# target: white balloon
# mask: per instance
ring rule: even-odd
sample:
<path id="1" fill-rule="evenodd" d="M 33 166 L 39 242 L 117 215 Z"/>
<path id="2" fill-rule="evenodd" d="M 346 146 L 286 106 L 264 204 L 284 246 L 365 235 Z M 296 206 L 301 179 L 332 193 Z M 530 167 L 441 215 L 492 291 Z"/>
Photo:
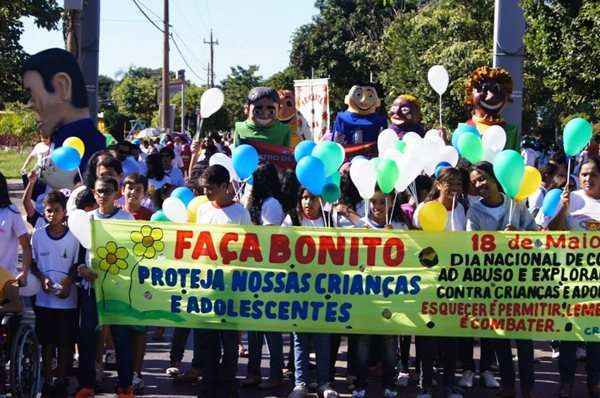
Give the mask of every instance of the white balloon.
<path id="1" fill-rule="evenodd" d="M 483 160 L 493 163 L 494 160 L 500 151 L 495 151 L 489 148 L 485 148 L 484 146 L 484 155 Z"/>
<path id="2" fill-rule="evenodd" d="M 425 137 L 422 141 L 422 148 L 421 153 L 425 154 L 427 155 L 421 157 L 424 170 L 426 174 L 430 176 L 434 174 L 436 166 L 439 162 L 439 159 L 441 151 L 445 146 L 443 140 L 438 136 L 431 136 Z"/>
<path id="3" fill-rule="evenodd" d="M 26 286 L 20 287 L 19 290 L 19 295 L 25 297 L 30 297 L 36 295 L 41 289 L 41 284 L 38 278 L 36 277 L 30 272 L 27 277 L 27 282 Z"/>
<path id="4" fill-rule="evenodd" d="M 178 198 L 172 197 L 168 197 L 163 203 L 162 209 L 166 217 L 171 221 L 177 223 L 184 223 L 188 222 L 188 215 L 186 207 L 184 203 Z"/>
<path id="5" fill-rule="evenodd" d="M 391 129 L 387 129 L 380 132 L 378 136 L 377 141 L 378 153 L 381 155 L 387 150 L 391 148 L 395 148 L 396 144 L 399 140 L 397 134 Z"/>
<path id="6" fill-rule="evenodd" d="M 482 137 L 482 143 L 485 148 L 489 148 L 491 151 L 496 152 L 502 151 L 504 149 L 507 139 L 505 130 L 501 126 L 497 125 L 493 125 L 488 128 L 483 132 Z"/>
<path id="7" fill-rule="evenodd" d="M 201 97 L 201 102 L 200 107 L 201 117 L 204 119 L 208 118 L 222 107 L 224 100 L 224 95 L 222 91 L 218 88 L 210 88 L 203 93 Z"/>
<path id="8" fill-rule="evenodd" d="M 431 129 L 425 133 L 424 139 L 428 139 L 437 142 L 440 148 L 446 145 L 446 144 L 443 138 L 443 133 L 441 130 L 435 129 Z"/>
<path id="9" fill-rule="evenodd" d="M 459 155 L 457 151 L 453 146 L 448 145 L 443 147 L 440 151 L 440 153 L 438 159 L 438 163 L 443 162 L 448 162 L 452 167 L 456 167 L 457 164 L 459 159 Z"/>
<path id="10" fill-rule="evenodd" d="M 420 164 L 417 160 L 417 155 L 413 153 L 406 153 L 398 157 L 394 158 L 395 161 L 399 170 L 399 177 L 395 185 L 395 190 L 399 193 L 405 191 L 409 184 L 412 183 L 421 172 L 422 168 Z"/>
<path id="11" fill-rule="evenodd" d="M 376 180 L 376 171 L 372 162 L 368 161 L 353 162 L 350 167 L 350 177 L 357 189 L 361 197 L 366 200 L 370 199 L 374 195 Z"/>
<path id="12" fill-rule="evenodd" d="M 421 143 L 422 139 L 417 133 L 413 132 L 407 132 L 403 137 L 403 141 L 406 143 L 407 147 L 419 147 Z"/>
<path id="13" fill-rule="evenodd" d="M 434 65 L 429 69 L 427 77 L 430 85 L 440 96 L 444 94 L 447 89 L 449 82 L 449 77 L 447 72 L 443 65 Z"/>
<path id="14" fill-rule="evenodd" d="M 222 153 L 214 153 L 209 160 L 209 165 L 220 165 L 224 167 L 228 170 L 230 176 L 230 180 L 240 181 L 240 179 L 235 171 L 233 166 L 232 159 L 226 155 Z"/>
<path id="15" fill-rule="evenodd" d="M 384 151 L 382 155 L 380 152 L 380 158 L 385 159 L 390 159 L 395 160 L 398 156 L 402 156 L 402 152 L 395 148 L 389 148 L 385 150 Z"/>
<path id="16" fill-rule="evenodd" d="M 70 212 L 68 218 L 68 227 L 71 232 L 84 248 L 90 250 L 92 245 L 91 238 L 91 226 L 90 217 L 88 213 L 83 210 L 79 209 L 75 209 Z"/>

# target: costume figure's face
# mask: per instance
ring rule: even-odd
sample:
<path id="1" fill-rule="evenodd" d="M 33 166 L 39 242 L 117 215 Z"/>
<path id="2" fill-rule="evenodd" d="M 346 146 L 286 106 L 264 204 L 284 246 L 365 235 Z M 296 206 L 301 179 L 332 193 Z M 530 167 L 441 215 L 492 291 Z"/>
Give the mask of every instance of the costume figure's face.
<path id="1" fill-rule="evenodd" d="M 474 108 L 485 114 L 498 114 L 502 109 L 508 100 L 508 96 L 505 92 L 500 84 L 494 79 L 483 79 L 475 84 L 472 92 Z"/>
<path id="2" fill-rule="evenodd" d="M 270 98 L 263 98 L 253 103 L 248 105 L 248 114 L 250 119 L 257 125 L 263 127 L 268 127 L 275 121 L 277 113 L 278 106 L 277 102 L 275 102 Z"/>
<path id="3" fill-rule="evenodd" d="M 61 98 L 60 90 L 56 87 L 53 93 L 48 92 L 45 87 L 41 75 L 36 71 L 27 71 L 24 75 L 23 85 L 30 94 L 30 99 L 27 105 L 36 113 L 37 117 L 38 128 L 42 135 L 50 137 L 58 127 L 62 124 L 61 121 L 64 116 L 65 103 L 65 99 Z"/>
<path id="4" fill-rule="evenodd" d="M 418 114 L 415 104 L 408 100 L 400 96 L 395 99 L 388 112 L 388 115 L 391 121 L 395 125 L 400 125 L 404 124 L 417 123 L 419 122 L 417 114 Z"/>
<path id="5" fill-rule="evenodd" d="M 374 87 L 368 86 L 353 86 L 345 98 L 345 102 L 348 106 L 348 111 L 362 115 L 368 115 L 376 112 L 376 109 L 380 106 L 381 102 Z"/>
<path id="6" fill-rule="evenodd" d="M 295 99 L 293 91 L 288 90 L 278 90 L 279 100 L 279 106 L 277 115 L 277 119 L 282 122 L 287 123 L 291 121 L 296 115 Z"/>

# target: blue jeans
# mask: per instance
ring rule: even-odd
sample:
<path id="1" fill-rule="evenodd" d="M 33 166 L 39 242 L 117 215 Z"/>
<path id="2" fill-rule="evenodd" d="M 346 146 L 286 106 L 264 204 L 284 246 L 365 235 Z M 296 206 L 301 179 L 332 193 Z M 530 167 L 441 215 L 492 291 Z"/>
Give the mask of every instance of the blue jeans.
<path id="1" fill-rule="evenodd" d="M 259 376 L 261 375 L 261 363 L 263 343 L 266 338 L 270 360 L 270 378 L 279 380 L 283 378 L 283 338 L 281 333 L 277 332 L 248 332 L 248 348 L 249 354 L 248 371 L 248 375 Z"/>
<path id="2" fill-rule="evenodd" d="M 309 379 L 309 365 L 310 341 L 313 340 L 316 352 L 317 372 L 317 382 L 319 386 L 329 383 L 330 377 L 330 352 L 331 348 L 330 338 L 329 334 L 294 333 L 294 348 L 295 370 L 294 374 L 295 378 L 295 386 L 308 386 L 310 382 Z"/>
<path id="3" fill-rule="evenodd" d="M 114 342 L 117 364 L 118 386 L 124 389 L 126 389 L 132 385 L 133 373 L 133 362 L 132 339 L 132 328 L 128 326 L 116 325 L 111 325 L 111 334 Z"/>
<path id="4" fill-rule="evenodd" d="M 566 384 L 573 384 L 575 381 L 575 374 L 577 366 L 576 353 L 577 346 L 581 343 L 572 341 L 560 341 L 560 354 L 558 362 L 560 375 L 560 382 Z M 594 386 L 600 384 L 600 343 L 585 343 L 587 352 L 586 359 L 587 382 L 589 386 Z"/>
<path id="5" fill-rule="evenodd" d="M 356 373 L 357 379 L 356 385 L 360 388 L 366 388 L 369 369 L 369 354 L 371 346 L 376 339 L 380 339 L 383 345 L 381 354 L 381 358 L 383 363 L 383 374 L 382 383 L 384 388 L 393 388 L 395 379 L 395 368 L 397 360 L 398 342 L 398 337 L 390 335 L 354 335 L 350 337 L 355 340 L 356 348 L 357 369 Z"/>
<path id="6" fill-rule="evenodd" d="M 78 302 L 80 314 L 79 318 L 80 322 L 79 329 L 79 372 L 78 377 L 79 385 L 83 388 L 94 388 L 95 382 L 95 369 L 97 346 L 97 342 L 99 337 L 98 320 L 98 315 L 94 288 L 87 290 L 79 287 L 79 298 Z"/>
<path id="7" fill-rule="evenodd" d="M 198 342 L 202 360 L 202 380 L 200 386 L 202 394 L 200 396 L 207 398 L 225 397 L 236 396 L 237 386 L 235 378 L 237 370 L 238 360 L 238 331 L 202 330 L 198 329 L 194 331 Z"/>

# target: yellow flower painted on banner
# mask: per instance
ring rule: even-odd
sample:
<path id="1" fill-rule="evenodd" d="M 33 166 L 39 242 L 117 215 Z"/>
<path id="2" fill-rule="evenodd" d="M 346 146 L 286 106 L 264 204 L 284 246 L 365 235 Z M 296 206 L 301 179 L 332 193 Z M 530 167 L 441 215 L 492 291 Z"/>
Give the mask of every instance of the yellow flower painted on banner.
<path id="1" fill-rule="evenodd" d="M 133 253 L 137 256 L 149 259 L 156 257 L 158 253 L 164 251 L 164 244 L 162 240 L 163 236 L 163 231 L 159 228 L 154 228 L 148 225 L 143 225 L 139 231 L 133 231 L 130 236 L 132 242 L 134 242 Z"/>
<path id="2" fill-rule="evenodd" d="M 123 270 L 127 268 L 128 264 L 125 260 L 128 256 L 128 252 L 126 248 L 122 247 L 118 247 L 114 241 L 109 241 L 105 246 L 99 247 L 96 251 L 97 256 L 101 259 L 99 266 L 100 270 L 107 271 L 112 274 L 118 274 L 119 270 Z"/>

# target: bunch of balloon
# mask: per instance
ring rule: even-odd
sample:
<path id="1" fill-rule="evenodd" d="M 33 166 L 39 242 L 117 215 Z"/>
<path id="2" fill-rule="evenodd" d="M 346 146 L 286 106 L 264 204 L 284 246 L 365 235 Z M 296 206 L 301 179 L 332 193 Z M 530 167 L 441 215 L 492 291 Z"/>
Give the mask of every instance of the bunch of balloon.
<path id="1" fill-rule="evenodd" d="M 156 218 L 162 218 L 163 215 L 169 221 L 177 223 L 185 223 L 190 222 L 190 219 L 188 211 L 188 206 L 194 198 L 194 194 L 192 190 L 186 187 L 178 187 L 173 190 L 168 198 L 164 200 L 161 211 L 163 213 L 156 215 Z M 167 221 L 163 219 L 154 219 L 154 221 Z"/>
<path id="2" fill-rule="evenodd" d="M 82 181 L 83 179 L 79 170 L 81 160 L 85 152 L 85 144 L 80 138 L 73 136 L 68 138 L 64 141 L 62 146 L 53 150 L 50 157 L 52 161 L 56 166 L 58 168 L 63 171 L 73 171 L 77 170 Z"/>

